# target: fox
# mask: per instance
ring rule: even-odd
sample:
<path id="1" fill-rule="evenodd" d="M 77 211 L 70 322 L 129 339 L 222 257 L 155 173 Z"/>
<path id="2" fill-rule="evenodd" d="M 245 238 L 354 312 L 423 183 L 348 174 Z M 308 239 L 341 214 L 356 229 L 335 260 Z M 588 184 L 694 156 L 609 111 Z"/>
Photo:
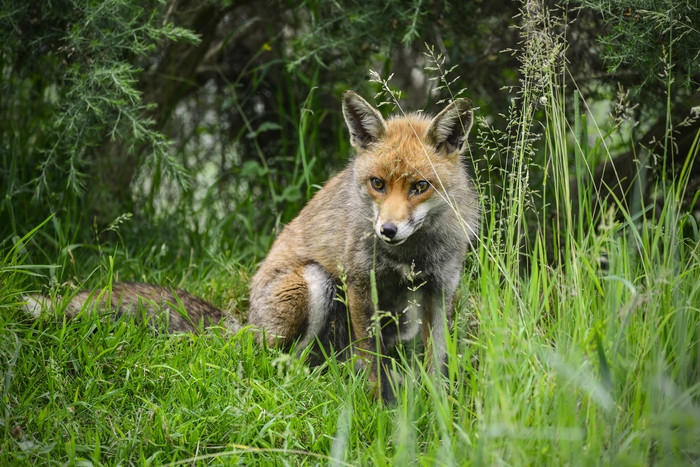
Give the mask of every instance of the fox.
<path id="1" fill-rule="evenodd" d="M 369 381 L 376 384 L 382 400 L 390 402 L 394 395 L 389 383 L 389 364 L 383 355 L 398 342 L 411 340 L 421 331 L 429 364 L 442 373 L 446 373 L 446 328 L 451 324 L 454 294 L 459 284 L 468 248 L 476 239 L 480 223 L 480 204 L 476 189 L 462 158 L 468 147 L 467 137 L 473 124 L 473 107 L 468 98 L 455 99 L 433 118 L 420 114 L 384 119 L 381 113 L 354 91 L 345 91 L 342 100 L 342 111 L 355 154 L 347 167 L 327 182 L 280 234 L 252 280 L 248 323 L 263 331 L 267 344 L 289 347 L 294 341 L 301 350 L 316 341 L 323 347 L 335 344 L 340 347 L 349 339 L 353 344 L 351 353 L 368 362 Z M 345 295 L 339 301 L 338 292 L 342 287 Z"/>
<path id="2" fill-rule="evenodd" d="M 434 117 L 419 113 L 384 118 L 381 113 L 358 94 L 347 89 L 342 95 L 342 114 L 348 129 L 354 154 L 346 168 L 330 179 L 280 232 L 250 284 L 248 322 L 260 344 L 305 354 L 313 365 L 333 350 L 342 360 L 355 357 L 366 370 L 377 397 L 389 404 L 396 399 L 388 350 L 401 341 L 413 340 L 420 332 L 424 344 L 426 363 L 436 373 L 447 374 L 446 334 L 451 330 L 455 293 L 459 285 L 468 249 L 474 245 L 480 231 L 480 205 L 478 193 L 464 161 L 474 117 L 470 99 L 456 98 Z M 219 323 L 228 331 L 237 332 L 244 326 L 217 308 L 183 290 L 172 290 L 149 284 L 115 283 L 109 298 L 86 291 L 77 293 L 65 308 L 70 317 L 80 312 L 91 299 L 95 309 L 113 310 L 115 315 L 156 312 L 168 314 L 168 331 L 196 332 L 204 326 Z M 26 309 L 33 314 L 51 305 L 46 298 L 28 295 Z"/>

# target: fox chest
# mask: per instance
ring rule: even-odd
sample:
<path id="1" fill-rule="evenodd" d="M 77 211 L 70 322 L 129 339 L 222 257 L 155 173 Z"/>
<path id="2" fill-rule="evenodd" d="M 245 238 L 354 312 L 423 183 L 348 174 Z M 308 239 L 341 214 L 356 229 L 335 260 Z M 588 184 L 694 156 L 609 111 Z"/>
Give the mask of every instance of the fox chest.
<path id="1" fill-rule="evenodd" d="M 418 279 L 411 281 L 404 278 L 397 280 L 400 276 L 394 275 L 390 277 L 379 275 L 377 279 L 378 304 L 380 325 L 382 330 L 382 337 L 385 345 L 391 346 L 400 341 L 407 341 L 413 339 L 420 330 L 424 319 L 425 311 L 424 301 L 426 297 L 421 283 Z"/>

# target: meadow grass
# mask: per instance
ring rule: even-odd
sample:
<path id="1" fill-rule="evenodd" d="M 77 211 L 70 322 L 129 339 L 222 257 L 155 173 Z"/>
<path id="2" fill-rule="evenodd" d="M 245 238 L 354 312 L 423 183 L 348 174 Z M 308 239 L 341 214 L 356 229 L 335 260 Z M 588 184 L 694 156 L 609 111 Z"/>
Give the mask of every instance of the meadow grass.
<path id="1" fill-rule="evenodd" d="M 50 290 L 39 285 L 60 270 L 64 279 L 78 274 L 91 285 L 106 286 L 120 277 L 182 287 L 245 318 L 247 288 L 254 266 L 239 263 L 234 252 L 217 252 L 196 260 L 184 253 L 174 262 L 164 261 L 158 244 L 134 252 L 124 245 L 104 252 L 97 242 L 99 263 L 78 272 L 71 253 L 71 229 L 52 217 L 6 249 L 0 271 L 0 357 L 2 377 L 0 464 L 153 465 L 171 464 L 378 465 L 586 465 L 695 464 L 700 462 L 700 255 L 694 197 L 686 195 L 687 169 L 658 187 L 660 204 L 632 209 L 592 182 L 591 160 L 609 156 L 603 134 L 581 137 L 595 127 L 592 116 L 581 117 L 587 107 L 566 79 L 566 67 L 553 61 L 548 69 L 537 61 L 557 56 L 560 38 L 549 41 L 524 59 L 524 69 L 536 66 L 546 73 L 525 75 L 510 118 L 511 131 L 500 138 L 482 121 L 476 141 L 493 144 L 508 162 L 500 197 L 494 187 L 479 185 L 484 203 L 483 235 L 469 256 L 448 345 L 450 378 L 442 381 L 427 373 L 419 351 L 409 346 L 396 350 L 394 359 L 403 379 L 395 407 L 384 407 L 373 400 L 364 373 L 331 358 L 321 367 L 311 369 L 295 356 L 259 346 L 245 329 L 232 337 L 218 330 L 200 335 L 165 335 L 126 320 L 107 321 L 88 316 L 66 322 L 60 311 L 37 323 L 19 311 L 23 293 Z M 546 168 L 539 215 L 527 215 L 532 198 L 528 181 L 534 163 Z M 35 234 L 53 240 L 59 253 L 33 252 Z M 307 154 L 301 147 L 298 177 L 309 178 Z M 685 161 L 687 167 L 697 156 L 699 135 Z M 45 264 L 27 264 L 28 258 L 47 257 Z M 539 142 L 533 136 L 538 125 L 542 130 Z M 565 107 L 573 95 L 574 113 Z"/>

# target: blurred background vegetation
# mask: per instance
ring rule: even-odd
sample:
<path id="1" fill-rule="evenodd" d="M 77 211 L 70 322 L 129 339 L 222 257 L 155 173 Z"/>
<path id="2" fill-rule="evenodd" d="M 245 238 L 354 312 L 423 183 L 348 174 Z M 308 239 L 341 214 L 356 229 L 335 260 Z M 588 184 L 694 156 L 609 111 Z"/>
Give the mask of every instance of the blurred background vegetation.
<path id="1" fill-rule="evenodd" d="M 150 2 L 111 0 L 98 2 L 8 0 L 0 12 L 0 140 L 1 164 L 0 243 L 5 249 L 52 215 L 50 222 L 34 238 L 28 262 L 53 264 L 48 279 L 79 284 L 110 254 L 125 250 L 118 269 L 125 278 L 168 281 L 153 270 L 171 267 L 184 273 L 193 264 L 233 262 L 250 265 L 264 256 L 280 226 L 291 220 L 323 181 L 346 164 L 351 153 L 340 111 L 340 94 L 351 88 L 371 99 L 382 86 L 369 80 L 371 69 L 390 79 L 391 88 L 403 91 L 402 109 L 435 111 L 449 94 L 438 78 L 449 79 L 452 92 L 459 90 L 479 107 L 480 126 L 474 134 L 471 166 L 481 186 L 489 186 L 489 206 L 496 206 L 512 164 L 507 148 L 514 101 L 522 85 L 520 50 L 526 37 L 519 15 L 529 4 L 502 0 L 277 1 L 181 0 Z M 680 170 L 698 129 L 700 25 L 699 3 L 673 0 L 584 0 L 549 3 L 569 20 L 551 33 L 566 36 L 569 112 L 579 107 L 573 101 L 576 90 L 589 104 L 578 111 L 596 118 L 614 159 L 595 157 L 596 147 L 586 147 L 591 174 L 602 198 L 612 193 L 626 206 L 636 203 L 639 209 L 664 202 L 658 187 Z M 545 144 L 533 135 L 528 215 L 546 220 L 546 171 L 536 150 Z M 700 171 L 696 162 L 684 201 L 689 207 L 700 186 Z M 591 212 L 585 222 L 600 222 L 601 212 Z M 490 137 L 504 145 L 479 143 Z M 673 137 L 674 145 L 659 144 Z M 530 249 L 526 237 L 520 247 Z"/>

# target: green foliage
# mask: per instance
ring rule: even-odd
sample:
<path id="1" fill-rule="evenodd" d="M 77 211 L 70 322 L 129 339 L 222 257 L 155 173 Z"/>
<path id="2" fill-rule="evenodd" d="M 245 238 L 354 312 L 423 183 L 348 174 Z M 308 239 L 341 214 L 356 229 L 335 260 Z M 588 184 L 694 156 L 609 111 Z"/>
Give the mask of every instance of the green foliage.
<path id="1" fill-rule="evenodd" d="M 697 63 L 700 58 L 700 32 L 697 26 L 700 22 L 700 6 L 697 2 L 669 0 L 621 0 L 613 4 L 605 0 L 576 0 L 582 7 L 589 8 L 597 12 L 610 29 L 608 33 L 598 38 L 604 47 L 603 55 L 610 71 L 614 73 L 628 67 L 634 69 L 642 78 L 640 86 L 650 80 L 665 83 L 669 72 L 668 67 L 672 63 L 681 83 L 688 87 L 697 87 L 700 83 L 700 73 L 697 68 Z"/>
<path id="2" fill-rule="evenodd" d="M 3 65 L 0 92 L 0 113 L 4 116 L 0 125 L 0 150 L 3 155 L 1 175 L 5 198 L 2 213 L 5 217 L 13 206 L 30 206 L 25 196 L 31 192 L 33 206 L 41 206 L 21 213 L 9 212 L 11 216 L 21 215 L 23 223 L 35 223 L 51 212 L 64 212 L 75 202 L 84 207 L 81 196 L 87 186 L 94 186 L 95 180 L 88 176 L 88 169 L 111 151 L 127 165 L 137 166 L 146 160 L 157 164 L 182 186 L 187 186 L 187 176 L 168 152 L 168 141 L 153 128 L 153 120 L 147 115 L 151 106 L 143 102 L 138 83 L 139 61 L 165 41 L 198 41 L 190 32 L 163 21 L 157 9 L 144 9 L 139 1 L 113 0 L 104 2 L 35 2 L 13 1 L 4 3 L 0 23 L 0 53 Z"/>

